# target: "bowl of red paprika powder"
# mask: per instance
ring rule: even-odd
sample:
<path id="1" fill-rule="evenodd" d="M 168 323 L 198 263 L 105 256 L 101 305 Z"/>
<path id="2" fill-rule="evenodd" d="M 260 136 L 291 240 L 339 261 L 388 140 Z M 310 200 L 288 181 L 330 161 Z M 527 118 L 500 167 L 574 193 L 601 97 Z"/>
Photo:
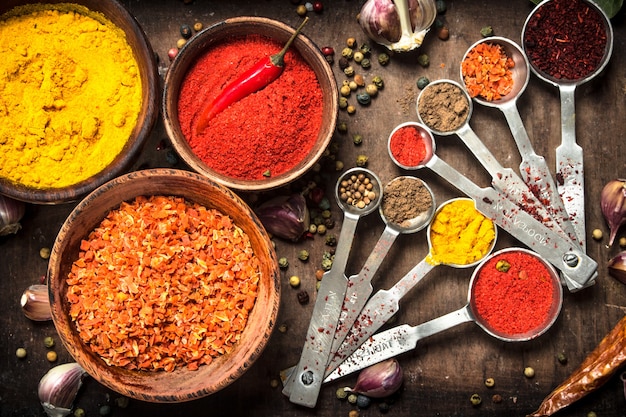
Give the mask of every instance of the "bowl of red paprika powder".
<path id="1" fill-rule="evenodd" d="M 338 108 L 337 87 L 331 68 L 318 47 L 305 35 L 285 24 L 271 19 L 258 17 L 236 17 L 214 24 L 195 35 L 179 52 L 173 61 L 166 76 L 162 109 L 166 130 L 178 154 L 193 170 L 230 188 L 243 191 L 264 191 L 280 187 L 300 177 L 317 163 L 328 146 L 335 128 Z M 285 51 L 283 62 L 271 61 L 281 50 Z"/>
<path id="2" fill-rule="evenodd" d="M 63 344 L 78 363 L 97 381 L 120 394 L 144 401 L 163 403 L 188 401 L 212 394 L 234 382 L 249 369 L 264 350 L 275 325 L 280 299 L 280 277 L 277 258 L 268 235 L 253 211 L 231 190 L 194 172 L 172 169 L 148 169 L 129 173 L 104 184 L 79 202 L 62 226 L 52 249 L 48 269 L 48 285 L 53 322 Z"/>
<path id="3" fill-rule="evenodd" d="M 0 33 L 16 39 L 16 43 L 0 47 L 4 62 L 13 69 L 1 73 L 11 73 L 11 77 L 2 77 L 2 95 L 6 110 L 0 118 L 1 136 L 6 139 L 0 145 L 0 193 L 16 199 L 37 204 L 53 204 L 77 201 L 99 186 L 117 176 L 133 164 L 157 120 L 160 97 L 160 85 L 154 53 L 148 40 L 136 19 L 116 0 L 81 0 L 66 2 L 55 0 L 40 2 L 33 0 L 7 0 L 0 5 Z"/>

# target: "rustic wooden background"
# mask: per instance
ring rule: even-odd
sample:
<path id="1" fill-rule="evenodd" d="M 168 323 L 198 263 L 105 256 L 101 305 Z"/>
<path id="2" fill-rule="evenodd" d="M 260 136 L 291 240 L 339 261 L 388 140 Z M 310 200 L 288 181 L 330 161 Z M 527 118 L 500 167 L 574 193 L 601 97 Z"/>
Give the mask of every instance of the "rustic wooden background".
<path id="1" fill-rule="evenodd" d="M 399 358 L 406 374 L 403 388 L 388 415 L 496 416 L 507 415 L 523 416 L 535 410 L 543 398 L 574 369 L 626 312 L 626 287 L 607 274 L 607 260 L 620 250 L 589 238 L 595 227 L 609 233 L 600 211 L 600 190 L 608 180 L 626 176 L 623 148 L 626 125 L 623 115 L 626 87 L 626 31 L 623 12 L 613 20 L 615 34 L 613 58 L 603 75 L 577 89 L 577 135 L 585 154 L 588 252 L 599 264 L 597 285 L 574 294 L 566 292 L 561 316 L 549 332 L 535 341 L 511 345 L 491 338 L 471 322 L 421 341 L 417 350 Z M 111 404 L 115 416 L 227 415 L 292 416 L 345 416 L 355 407 L 334 398 L 337 387 L 354 385 L 354 375 L 323 387 L 315 410 L 293 406 L 272 383 L 281 369 L 297 363 L 314 303 L 315 272 L 325 249 L 323 237 L 296 243 L 276 242 L 277 253 L 290 259 L 290 268 L 283 272 L 283 294 L 278 323 L 287 325 L 286 333 L 275 332 L 264 354 L 242 378 L 212 397 L 186 403 L 165 405 L 132 401 L 125 410 L 115 406 L 117 395 L 88 378 L 75 403 L 95 417 L 101 405 Z M 519 42 L 522 26 L 533 6 L 528 0 L 448 0 L 444 18 L 450 30 L 450 40 L 442 41 L 431 31 L 419 52 L 394 57 L 384 69 L 375 62 L 365 76 L 381 75 L 386 87 L 368 108 L 359 107 L 355 116 L 339 113 L 339 120 L 347 122 L 350 134 L 335 138 L 341 143 L 340 158 L 350 168 L 359 153 L 370 156 L 369 167 L 385 182 L 402 173 L 386 155 L 386 140 L 394 125 L 417 118 L 414 109 L 417 79 L 422 75 L 434 80 L 442 78 L 459 79 L 459 63 L 467 48 L 481 37 L 480 29 L 491 24 L 496 34 Z M 34 323 L 23 317 L 18 300 L 26 286 L 39 282 L 46 272 L 46 261 L 39 256 L 39 249 L 54 245 L 55 235 L 74 204 L 54 206 L 29 205 L 18 235 L 0 238 L 0 337 L 0 416 L 43 416 L 37 397 L 38 380 L 52 365 L 45 360 L 44 337 L 56 335 L 52 323 Z M 123 0 L 144 29 L 160 59 L 159 68 L 162 75 L 168 70 L 167 52 L 179 38 L 179 25 L 200 22 L 209 25 L 225 18 L 242 15 L 268 16 L 294 26 L 300 21 L 290 0 L 223 1 Z M 438 266 L 403 302 L 395 323 L 417 324 L 462 307 L 467 300 L 467 286 L 471 271 Z M 517 104 L 537 153 L 545 157 L 550 167 L 555 167 L 555 149 L 560 142 L 559 91 L 534 77 Z M 367 40 L 355 20 L 362 0 L 325 0 L 323 14 L 310 13 L 311 21 L 303 31 L 321 47 L 332 46 L 338 55 L 349 37 Z M 471 125 L 503 165 L 516 168 L 521 160 L 501 112 L 475 105 Z M 388 288 L 428 253 L 425 232 L 399 237 L 374 280 L 375 288 Z M 584 417 L 591 410 L 604 417 L 626 416 L 623 384 L 617 374 L 605 386 L 559 415 Z M 488 186 L 489 178 L 457 137 L 438 138 L 437 154 L 481 186 Z M 360 221 L 346 274 L 357 273 L 384 227 L 376 213 Z M 184 166 L 158 145 L 167 136 L 159 122 L 135 168 Z M 461 195 L 459 191 L 426 169 L 412 173 L 430 184 L 439 203 Z M 288 283 L 289 275 L 299 275 L 312 300 L 308 305 L 300 305 Z M 520 244 L 500 230 L 497 249 Z M 431 64 L 427 69 L 416 64 L 418 53 L 428 53 Z M 64 349 L 57 344 L 58 364 L 72 360 Z M 298 261 L 297 252 L 307 248 L 312 256 L 307 264 Z M 382 415 L 376 404 L 361 412 L 362 417 Z M 484 399 L 479 408 L 471 407 L 469 397 L 476 392 Z M 363 145 L 357 148 L 350 142 L 351 133 L 363 134 Z M 522 375 L 525 366 L 534 367 L 537 376 L 529 380 Z M 27 359 L 18 360 L 14 353 L 19 346 L 29 351 Z M 337 227 L 332 232 L 338 234 L 342 216 L 333 204 Z M 566 354 L 569 362 L 563 366 L 555 358 L 560 351 Z M 333 67 L 339 84 L 345 77 L 335 62 Z M 494 377 L 496 386 L 488 390 L 482 381 Z M 504 401 L 496 404 L 491 401 L 492 394 L 499 394 Z M 329 196 L 334 185 L 328 184 Z"/>

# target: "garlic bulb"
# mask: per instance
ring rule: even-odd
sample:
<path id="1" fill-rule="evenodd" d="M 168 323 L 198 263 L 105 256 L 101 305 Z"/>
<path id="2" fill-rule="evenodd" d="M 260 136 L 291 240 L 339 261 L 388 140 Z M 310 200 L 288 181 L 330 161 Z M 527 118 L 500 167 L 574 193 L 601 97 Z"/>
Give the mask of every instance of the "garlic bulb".
<path id="1" fill-rule="evenodd" d="M 421 46 L 425 36 L 437 16 L 435 0 L 368 0 L 363 6 L 359 15 L 359 23 L 369 38 L 395 52 L 403 52 L 412 50 Z"/>
<path id="2" fill-rule="evenodd" d="M 609 247 L 613 244 L 615 238 L 618 230 L 622 225 L 626 224 L 626 179 L 617 179 L 607 182 L 606 184 L 601 192 L 601 210 L 610 228 Z"/>
<path id="3" fill-rule="evenodd" d="M 82 384 L 86 371 L 77 363 L 68 363 L 56 366 L 48 371 L 40 380 L 38 388 L 38 395 L 41 403 L 46 413 L 50 417 L 61 417 L 68 416 L 71 412 L 72 404 Z"/>

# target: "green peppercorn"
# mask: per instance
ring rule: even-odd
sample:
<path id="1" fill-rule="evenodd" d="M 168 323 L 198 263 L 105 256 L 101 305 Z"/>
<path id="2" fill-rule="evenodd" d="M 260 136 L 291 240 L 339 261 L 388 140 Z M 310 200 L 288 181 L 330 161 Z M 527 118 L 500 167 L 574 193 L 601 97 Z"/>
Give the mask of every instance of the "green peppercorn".
<path id="1" fill-rule="evenodd" d="M 332 263 L 333 263 L 332 259 L 323 259 L 321 263 L 321 268 L 325 271 L 329 271 L 332 267 Z"/>
<path id="2" fill-rule="evenodd" d="M 427 77 L 423 76 L 418 79 L 416 84 L 419 89 L 424 89 L 430 82 L 430 81 Z"/>
<path id="3" fill-rule="evenodd" d="M 16 357 L 20 359 L 22 359 L 26 357 L 27 356 L 27 352 L 25 348 L 21 347 L 17 349 L 16 350 Z"/>
<path id="4" fill-rule="evenodd" d="M 352 394 L 349 394 L 347 399 L 350 404 L 356 404 L 358 398 L 357 394 L 356 394 L 350 393 Z"/>
<path id="5" fill-rule="evenodd" d="M 366 106 L 370 104 L 371 102 L 371 96 L 365 92 L 364 93 L 360 93 L 356 95 L 357 100 L 359 104 Z"/>
<path id="6" fill-rule="evenodd" d="M 347 47 L 343 49 L 341 53 L 342 57 L 343 57 L 349 60 L 353 58 L 354 53 L 353 49 Z"/>
<path id="7" fill-rule="evenodd" d="M 369 59 L 365 58 L 360 62 L 361 67 L 365 69 L 369 69 L 371 66 L 371 61 Z"/>
<path id="8" fill-rule="evenodd" d="M 49 259 L 51 252 L 50 248 L 46 247 L 42 247 L 39 252 L 40 257 L 43 259 Z"/>
<path id="9" fill-rule="evenodd" d="M 356 166 L 361 167 L 365 167 L 367 164 L 369 158 L 365 155 L 358 155 L 356 159 Z"/>
<path id="10" fill-rule="evenodd" d="M 334 246 L 337 244 L 337 240 L 335 236 L 331 235 L 329 235 L 326 237 L 325 244 L 328 246 Z"/>
<path id="11" fill-rule="evenodd" d="M 423 67 L 428 67 L 430 63 L 430 60 L 428 55 L 426 54 L 420 54 L 417 59 L 418 64 L 422 66 Z"/>
<path id="12" fill-rule="evenodd" d="M 354 145 L 361 145 L 363 140 L 362 135 L 358 134 L 354 134 L 352 138 L 353 140 Z"/>
<path id="13" fill-rule="evenodd" d="M 317 232 L 317 225 L 315 223 L 311 223 L 309 226 L 308 231 L 309 233 L 314 234 Z"/>
<path id="14" fill-rule="evenodd" d="M 492 27 L 493 26 L 486 26 L 482 28 L 481 28 L 480 32 L 481 36 L 485 37 L 489 37 L 494 35 L 494 31 Z"/>
<path id="15" fill-rule="evenodd" d="M 481 397 L 477 394 L 473 394 L 470 398 L 470 403 L 471 401 L 472 406 L 478 406 L 480 405 L 482 401 Z"/>
<path id="16" fill-rule="evenodd" d="M 568 359 L 565 353 L 564 352 L 560 352 L 557 356 L 557 358 L 558 362 L 562 364 L 566 364 L 568 361 Z"/>
<path id="17" fill-rule="evenodd" d="M 86 413 L 84 409 L 80 408 L 76 408 L 73 413 L 73 416 L 76 417 L 85 417 L 86 415 Z"/>
<path id="18" fill-rule="evenodd" d="M 443 0 L 437 0 L 436 3 L 436 10 L 438 14 L 444 14 L 447 10 L 447 6 L 445 1 Z"/>
<path id="19" fill-rule="evenodd" d="M 319 290 L 321 286 L 321 281 L 317 281 L 316 284 L 316 291 L 320 291 Z"/>
<path id="20" fill-rule="evenodd" d="M 356 107 L 353 105 L 348 105 L 348 107 L 346 109 L 347 113 L 351 115 L 355 114 L 356 112 Z"/>
<path id="21" fill-rule="evenodd" d="M 295 275 L 294 275 L 289 278 L 289 283 L 292 288 L 298 288 L 300 285 L 301 281 L 299 277 Z"/>
<path id="22" fill-rule="evenodd" d="M 371 96 L 371 97 L 375 97 L 378 93 L 378 88 L 375 84 L 371 83 L 372 84 L 368 84 L 365 88 L 365 92 Z"/>
<path id="23" fill-rule="evenodd" d="M 379 91 L 380 90 L 384 88 L 384 83 L 383 79 L 379 76 L 374 76 L 372 79 L 372 84 L 376 85 Z"/>
<path id="24" fill-rule="evenodd" d="M 535 372 L 533 368 L 531 367 L 526 367 L 524 370 L 524 376 L 526 376 L 528 378 L 533 378 L 535 374 Z"/>
<path id="25" fill-rule="evenodd" d="M 353 67 L 351 66 L 345 67 L 343 71 L 346 76 L 351 77 L 355 75 L 355 71 Z"/>
<path id="26" fill-rule="evenodd" d="M 102 405 L 99 409 L 99 415 L 102 416 L 107 416 L 111 414 L 111 407 L 108 405 Z"/>
<path id="27" fill-rule="evenodd" d="M 491 388 L 495 386 L 495 380 L 492 378 L 487 378 L 485 381 L 485 386 L 489 388 Z"/>
<path id="28" fill-rule="evenodd" d="M 324 224 L 320 224 L 317 228 L 317 233 L 320 235 L 324 235 L 326 232 L 326 226 Z"/>
<path id="29" fill-rule="evenodd" d="M 337 128 L 338 132 L 343 134 L 347 133 L 348 129 L 348 126 L 346 122 L 344 121 L 342 121 L 337 124 Z"/>
<path id="30" fill-rule="evenodd" d="M 285 257 L 280 257 L 278 261 L 279 268 L 284 269 L 288 268 L 289 264 L 288 259 Z"/>
<path id="31" fill-rule="evenodd" d="M 343 96 L 339 98 L 339 108 L 342 109 L 346 109 L 348 105 L 348 98 Z"/>
<path id="32" fill-rule="evenodd" d="M 54 338 L 50 336 L 48 336 L 44 338 L 44 345 L 46 348 L 50 348 L 54 346 L 55 345 Z"/>
<path id="33" fill-rule="evenodd" d="M 180 32 L 181 36 L 185 39 L 189 39 L 192 35 L 192 31 L 191 27 L 187 24 L 182 24 L 180 27 Z"/>
<path id="34" fill-rule="evenodd" d="M 300 250 L 298 257 L 301 261 L 307 261 L 309 258 L 309 252 L 306 249 Z"/>
<path id="35" fill-rule="evenodd" d="M 353 58 L 356 63 L 361 63 L 361 62 L 364 58 L 363 52 L 357 51 L 353 53 Z"/>
<path id="36" fill-rule="evenodd" d="M 281 333 L 286 333 L 288 331 L 288 327 L 287 324 L 282 323 L 278 328 L 278 331 Z"/>
<path id="37" fill-rule="evenodd" d="M 336 171 L 340 171 L 343 170 L 344 166 L 344 163 L 342 161 L 338 160 L 336 161 L 335 162 L 335 169 Z"/>
<path id="38" fill-rule="evenodd" d="M 365 56 L 368 56 L 371 52 L 371 48 L 369 44 L 365 43 L 364 43 L 360 45 L 359 49 L 361 53 Z"/>
<path id="39" fill-rule="evenodd" d="M 321 216 L 325 219 L 327 219 L 331 217 L 332 213 L 331 211 L 327 209 L 322 211 Z"/>
<path id="40" fill-rule="evenodd" d="M 343 388 L 338 388 L 336 391 L 336 397 L 341 400 L 343 400 L 347 399 L 348 395 L 348 392 L 342 387 Z"/>
<path id="41" fill-rule="evenodd" d="M 587 417 L 597 417 L 597 416 L 596 412 L 592 411 L 589 411 L 586 416 Z"/>
<path id="42" fill-rule="evenodd" d="M 505 260 L 501 259 L 502 260 L 498 260 L 495 267 L 498 271 L 502 272 L 506 272 L 509 270 L 511 266 L 509 262 Z"/>
<path id="43" fill-rule="evenodd" d="M 377 58 L 379 63 L 381 66 L 385 66 L 389 63 L 390 59 L 389 55 L 385 53 L 380 53 Z"/>

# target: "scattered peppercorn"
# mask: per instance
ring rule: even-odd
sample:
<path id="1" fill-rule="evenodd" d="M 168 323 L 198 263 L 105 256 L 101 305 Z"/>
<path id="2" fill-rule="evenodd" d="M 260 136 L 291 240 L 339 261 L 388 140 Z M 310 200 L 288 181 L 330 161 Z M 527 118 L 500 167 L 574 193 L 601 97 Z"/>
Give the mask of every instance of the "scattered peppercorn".
<path id="1" fill-rule="evenodd" d="M 481 28 L 480 32 L 481 36 L 485 37 L 489 37 L 494 35 L 494 31 L 492 27 L 493 26 L 486 26 L 482 28 Z"/>
<path id="2" fill-rule="evenodd" d="M 182 24 L 180 27 L 180 32 L 181 36 L 185 39 L 187 39 L 191 38 L 192 34 L 192 30 L 190 26 L 187 24 Z"/>
<path id="3" fill-rule="evenodd" d="M 170 48 L 168 51 L 168 57 L 170 60 L 174 60 L 179 51 L 178 48 Z"/>
<path id="4" fill-rule="evenodd" d="M 365 82 L 364 77 L 360 74 L 356 74 L 354 77 L 354 81 L 357 85 L 357 86 L 361 87 L 365 86 Z"/>
<path id="5" fill-rule="evenodd" d="M 39 254 L 42 259 L 49 259 L 51 251 L 50 248 L 46 247 L 44 247 L 40 249 Z"/>
<path id="6" fill-rule="evenodd" d="M 85 417 L 86 415 L 86 413 L 84 409 L 80 408 L 76 408 L 73 413 L 73 416 L 76 417 Z"/>
<path id="7" fill-rule="evenodd" d="M 337 124 L 337 129 L 339 133 L 347 133 L 348 129 L 348 126 L 346 122 L 344 121 L 342 121 Z"/>
<path id="8" fill-rule="evenodd" d="M 46 359 L 50 362 L 55 362 L 58 358 L 58 356 L 56 352 L 54 351 L 48 351 L 46 355 Z"/>
<path id="9" fill-rule="evenodd" d="M 287 324 L 284 323 L 279 325 L 278 330 L 281 333 L 286 333 L 288 329 L 288 328 Z"/>
<path id="10" fill-rule="evenodd" d="M 348 85 L 350 87 L 351 91 L 356 91 L 358 88 L 359 87 L 355 80 L 353 80 L 349 82 Z"/>
<path id="11" fill-rule="evenodd" d="M 344 163 L 341 161 L 337 160 L 335 163 L 335 170 L 338 171 L 342 171 L 344 167 Z"/>
<path id="12" fill-rule="evenodd" d="M 436 10 L 438 14 L 444 14 L 447 10 L 447 6 L 445 1 L 443 0 L 437 0 L 436 3 Z"/>
<path id="13" fill-rule="evenodd" d="M 301 249 L 298 254 L 298 258 L 302 261 L 307 261 L 309 258 L 309 252 L 305 249 Z"/>
<path id="14" fill-rule="evenodd" d="M 300 286 L 301 281 L 299 277 L 295 275 L 294 275 L 289 278 L 289 283 L 291 287 L 296 288 Z"/>
<path id="15" fill-rule="evenodd" d="M 423 76 L 418 79 L 416 84 L 419 89 L 424 89 L 430 82 L 430 81 L 427 77 Z"/>
<path id="16" fill-rule="evenodd" d="M 54 346 L 55 344 L 54 338 L 50 336 L 48 336 L 44 338 L 44 345 L 46 348 L 50 348 Z"/>
<path id="17" fill-rule="evenodd" d="M 309 295 L 307 291 L 306 290 L 302 290 L 297 293 L 297 298 L 299 303 L 303 305 L 308 303 L 309 301 Z"/>
<path id="18" fill-rule="evenodd" d="M 381 66 L 385 66 L 389 63 L 390 59 L 389 55 L 385 53 L 380 53 L 377 58 L 379 63 Z"/>
<path id="19" fill-rule="evenodd" d="M 380 402 L 378 405 L 379 411 L 384 414 L 390 411 L 390 405 L 386 402 Z"/>
<path id="20" fill-rule="evenodd" d="M 355 114 L 356 112 L 356 107 L 353 105 L 348 105 L 348 107 L 346 109 L 347 113 L 351 115 Z"/>
<path id="21" fill-rule="evenodd" d="M 348 65 L 349 67 L 349 62 L 346 58 L 342 56 L 339 60 L 339 62 L 338 64 L 340 69 L 345 69 Z"/>
<path id="22" fill-rule="evenodd" d="M 502 396 L 499 394 L 494 394 L 492 397 L 492 402 L 495 403 L 501 403 L 502 401 Z"/>
<path id="23" fill-rule="evenodd" d="M 597 416 L 596 412 L 592 411 L 590 411 L 587 413 L 587 417 L 597 417 Z"/>
<path id="24" fill-rule="evenodd" d="M 296 9 L 296 13 L 300 16 L 305 16 L 307 13 L 307 9 L 305 5 L 299 5 Z"/>
<path id="25" fill-rule="evenodd" d="M 360 167 L 364 167 L 368 165 L 367 164 L 369 158 L 365 155 L 358 155 L 356 159 L 356 166 Z"/>
<path id="26" fill-rule="evenodd" d="M 487 378 L 485 381 L 485 386 L 489 388 L 491 388 L 495 386 L 495 380 L 492 378 Z"/>
<path id="27" fill-rule="evenodd" d="M 364 409 L 368 408 L 369 407 L 371 403 L 371 399 L 368 397 L 364 395 L 360 395 L 360 393 L 357 397 L 357 401 L 356 404 L 359 408 Z"/>
<path id="28" fill-rule="evenodd" d="M 270 381 L 270 387 L 274 389 L 278 387 L 279 387 L 280 383 L 278 379 L 274 378 L 273 377 Z"/>
<path id="29" fill-rule="evenodd" d="M 358 398 L 357 394 L 354 394 L 352 393 L 348 395 L 347 399 L 350 404 L 356 404 Z"/>
<path id="30" fill-rule="evenodd" d="M 602 240 L 603 234 L 602 230 L 595 228 L 592 232 L 592 238 L 597 241 L 598 241 Z"/>
<path id="31" fill-rule="evenodd" d="M 347 48 L 343 48 L 341 53 L 342 57 L 347 58 L 345 59 L 349 60 L 353 58 L 354 50 L 349 47 L 345 47 Z"/>
<path id="32" fill-rule="evenodd" d="M 371 97 L 368 93 L 364 92 L 365 93 L 360 93 L 356 95 L 357 100 L 359 103 L 360 104 L 366 106 L 370 104 L 371 102 Z"/>
<path id="33" fill-rule="evenodd" d="M 365 56 L 368 56 L 371 52 L 371 48 L 369 44 L 365 43 L 364 43 L 360 45 L 359 49 L 361 53 Z"/>
<path id="34" fill-rule="evenodd" d="M 185 38 L 182 38 L 178 39 L 176 44 L 177 48 L 181 48 L 186 44 L 187 40 Z"/>
<path id="35" fill-rule="evenodd" d="M 25 348 L 21 347 L 16 350 L 16 354 L 17 358 L 22 359 L 26 357 L 27 356 L 27 352 Z"/>
<path id="36" fill-rule="evenodd" d="M 322 2 L 318 1 L 317 1 L 313 3 L 313 11 L 317 13 L 321 13 L 323 10 L 323 6 Z"/>
<path id="37" fill-rule="evenodd" d="M 332 263 L 333 263 L 332 259 L 323 259 L 321 263 L 321 268 L 325 271 L 329 271 L 332 267 Z"/>
<path id="38" fill-rule="evenodd" d="M 619 246 L 623 248 L 626 248 L 626 237 L 621 237 L 619 240 Z"/>
<path id="39" fill-rule="evenodd" d="M 99 415 L 102 416 L 107 416 L 111 414 L 111 407 L 108 405 L 102 405 L 99 409 Z"/>
<path id="40" fill-rule="evenodd" d="M 528 378 L 533 378 L 535 374 L 535 372 L 533 368 L 531 367 L 526 367 L 524 370 L 524 376 Z"/>
<path id="41" fill-rule="evenodd" d="M 321 269 L 317 269 L 315 272 L 315 277 L 317 281 L 323 280 L 322 279 L 325 272 Z"/>
<path id="42" fill-rule="evenodd" d="M 557 356 L 557 359 L 559 363 L 563 364 L 567 364 L 568 360 L 568 359 L 565 353 L 564 352 L 560 352 Z"/>
<path id="43" fill-rule="evenodd" d="M 365 58 L 362 52 L 358 51 L 357 51 L 353 53 L 353 58 L 356 63 L 361 63 L 361 61 Z"/>
<path id="44" fill-rule="evenodd" d="M 418 64 L 422 66 L 423 67 L 428 67 L 430 63 L 430 60 L 428 55 L 426 54 L 420 54 L 417 59 Z"/>
<path id="45" fill-rule="evenodd" d="M 203 28 L 203 23 L 199 22 L 195 22 L 193 27 L 194 31 L 198 32 L 202 30 Z"/>
<path id="46" fill-rule="evenodd" d="M 351 77 L 355 75 L 355 71 L 353 67 L 351 66 L 347 66 L 349 67 L 344 68 L 344 74 L 349 77 Z"/>
<path id="47" fill-rule="evenodd" d="M 348 417 L 359 417 L 359 413 L 358 410 L 350 410 L 349 414 L 348 412 Z"/>
<path id="48" fill-rule="evenodd" d="M 353 37 L 351 37 L 346 40 L 346 45 L 350 48 L 356 48 L 357 46 L 357 42 L 355 38 Z"/>
<path id="49" fill-rule="evenodd" d="M 367 58 L 363 58 L 360 63 L 361 67 L 365 69 L 369 69 L 371 66 L 371 61 Z"/>
<path id="50" fill-rule="evenodd" d="M 372 79 L 372 84 L 376 85 L 379 91 L 380 90 L 384 88 L 384 83 L 383 79 L 379 76 L 374 76 Z"/>
<path id="51" fill-rule="evenodd" d="M 477 394 L 473 394 L 470 398 L 470 403 L 471 401 L 472 406 L 479 406 L 482 402 L 482 401 L 481 397 Z"/>
<path id="52" fill-rule="evenodd" d="M 343 400 L 347 399 L 348 395 L 348 392 L 342 387 L 343 388 L 338 388 L 336 391 L 336 397 L 341 400 Z"/>
<path id="53" fill-rule="evenodd" d="M 285 257 L 280 257 L 278 261 L 279 268 L 284 269 L 286 269 L 289 265 L 288 259 Z"/>
<path id="54" fill-rule="evenodd" d="M 371 97 L 375 97 L 378 93 L 378 88 L 375 84 L 371 83 L 372 84 L 368 84 L 365 89 L 366 93 L 370 95 Z"/>
<path id="55" fill-rule="evenodd" d="M 314 234 L 317 232 L 317 225 L 313 223 L 312 222 L 309 226 L 309 233 Z"/>
<path id="56" fill-rule="evenodd" d="M 449 38 L 449 28 L 448 30 L 447 26 L 444 26 L 438 31 L 438 35 L 439 39 L 444 40 L 448 40 Z"/>
<path id="57" fill-rule="evenodd" d="M 352 138 L 355 145 L 361 145 L 363 140 L 362 135 L 360 134 L 354 134 Z"/>
<path id="58" fill-rule="evenodd" d="M 325 234 L 327 230 L 326 231 L 326 226 L 323 224 L 321 224 L 317 226 L 317 234 L 322 235 L 324 235 Z"/>
<path id="59" fill-rule="evenodd" d="M 496 264 L 496 269 L 501 272 L 507 272 L 510 268 L 511 267 L 510 263 L 505 260 L 498 260 Z"/>

